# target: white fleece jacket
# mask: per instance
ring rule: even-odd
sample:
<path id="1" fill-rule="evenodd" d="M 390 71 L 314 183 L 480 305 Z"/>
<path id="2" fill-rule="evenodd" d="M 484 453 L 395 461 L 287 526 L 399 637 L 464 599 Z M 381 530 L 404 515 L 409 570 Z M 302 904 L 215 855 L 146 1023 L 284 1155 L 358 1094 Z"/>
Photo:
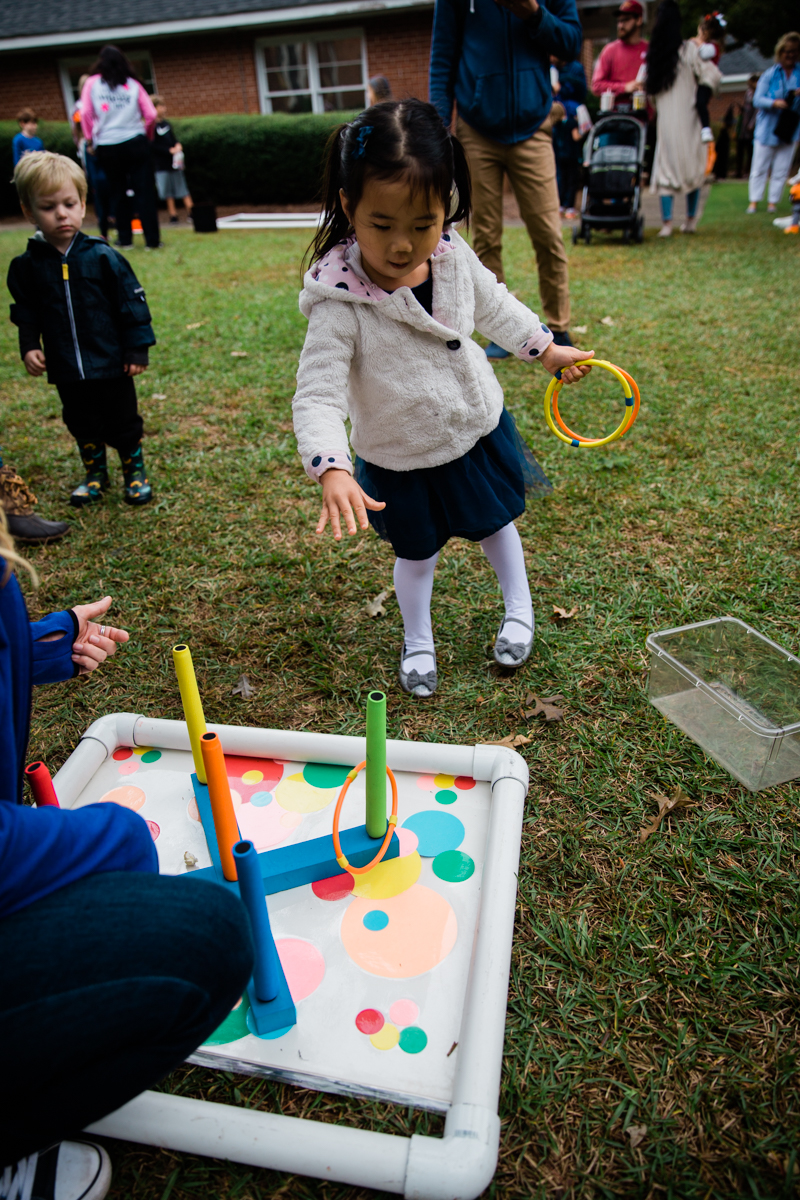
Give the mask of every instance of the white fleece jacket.
<path id="1" fill-rule="evenodd" d="M 345 421 L 350 416 L 352 447 L 363 460 L 397 472 L 437 466 L 461 457 L 499 424 L 504 395 L 483 349 L 471 338 L 475 329 L 527 362 L 533 362 L 554 339 L 550 331 L 485 268 L 465 241 L 452 229 L 444 234 L 431 259 L 434 316 L 429 316 L 406 286 L 387 294 L 370 281 L 361 264 L 360 251 L 354 237 L 337 246 L 306 274 L 299 307 L 310 323 L 299 364 L 293 407 L 295 433 L 305 469 L 314 480 L 332 466 L 352 471 Z"/>

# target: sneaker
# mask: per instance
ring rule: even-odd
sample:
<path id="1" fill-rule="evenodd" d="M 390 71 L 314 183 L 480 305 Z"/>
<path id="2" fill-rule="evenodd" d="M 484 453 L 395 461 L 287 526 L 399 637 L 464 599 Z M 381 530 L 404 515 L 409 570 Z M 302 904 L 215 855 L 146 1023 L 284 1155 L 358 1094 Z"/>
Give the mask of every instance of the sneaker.
<path id="1" fill-rule="evenodd" d="M 692 218 L 687 218 L 685 222 L 681 224 L 680 229 L 681 233 L 688 234 L 695 234 L 697 227 L 697 217 Z"/>
<path id="2" fill-rule="evenodd" d="M 768 203 L 767 208 L 767 214 L 771 214 L 776 212 L 777 206 L 776 204 Z"/>
<path id="3" fill-rule="evenodd" d="M 568 208 L 563 215 L 564 219 L 568 221 L 576 220 L 577 216 L 577 211 L 573 208 Z"/>
<path id="4" fill-rule="evenodd" d="M 490 342 L 485 351 L 487 358 L 494 359 L 504 359 L 510 356 L 510 353 L 495 343 L 494 342 Z"/>
<path id="5" fill-rule="evenodd" d="M 103 1200 L 109 1191 L 111 1180 L 111 1162 L 104 1147 L 91 1142 L 77 1141 L 64 1141 L 42 1152 L 34 1154 L 5 1169 L 0 1178 L 0 1200 Z"/>
<path id="6" fill-rule="evenodd" d="M 177 224 L 179 223 L 179 219 L 177 215 L 169 217 L 169 223 L 173 225 Z"/>
<path id="7" fill-rule="evenodd" d="M 8 514 L 6 519 L 9 532 L 16 541 L 27 544 L 46 544 L 60 539 L 69 532 L 70 526 L 67 522 L 49 521 L 44 519 L 35 514 L 23 515 Z"/>
<path id="8" fill-rule="evenodd" d="M 714 135 L 712 129 L 709 127 L 703 127 L 701 131 L 701 141 L 704 143 L 710 143 L 714 142 Z"/>
<path id="9" fill-rule="evenodd" d="M 757 204 L 754 202 L 749 202 L 748 206 L 746 211 L 747 215 L 751 215 L 757 213 Z"/>
<path id="10" fill-rule="evenodd" d="M 560 331 L 553 330 L 553 344 L 560 346 L 572 347 L 574 346 L 568 330 Z"/>
<path id="11" fill-rule="evenodd" d="M 783 229 L 784 234 L 792 234 L 796 235 L 800 233 L 800 225 L 796 224 L 792 224 Z"/>
<path id="12" fill-rule="evenodd" d="M 671 222 L 665 222 L 659 231 L 657 236 L 663 238 L 667 238 L 671 236 L 673 231 Z"/>

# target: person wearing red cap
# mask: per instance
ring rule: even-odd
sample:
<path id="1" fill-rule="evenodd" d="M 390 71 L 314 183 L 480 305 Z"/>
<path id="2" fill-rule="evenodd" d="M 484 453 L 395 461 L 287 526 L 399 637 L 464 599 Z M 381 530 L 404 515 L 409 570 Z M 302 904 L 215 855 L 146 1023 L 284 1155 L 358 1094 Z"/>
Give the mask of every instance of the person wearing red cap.
<path id="1" fill-rule="evenodd" d="M 609 91 L 615 95 L 614 108 L 629 111 L 633 108 L 632 92 L 645 90 L 639 77 L 643 67 L 649 43 L 642 38 L 643 7 L 639 0 L 624 0 L 616 13 L 617 39 L 604 47 L 594 68 L 591 87 L 593 94 L 599 96 Z"/>

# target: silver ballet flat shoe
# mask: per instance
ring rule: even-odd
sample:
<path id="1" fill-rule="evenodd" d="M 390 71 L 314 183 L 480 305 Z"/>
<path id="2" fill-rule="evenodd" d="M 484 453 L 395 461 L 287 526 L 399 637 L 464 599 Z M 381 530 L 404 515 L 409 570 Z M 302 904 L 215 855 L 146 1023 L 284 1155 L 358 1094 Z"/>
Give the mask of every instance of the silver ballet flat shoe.
<path id="1" fill-rule="evenodd" d="M 511 642 L 506 638 L 502 636 L 504 625 L 509 618 L 504 618 L 499 629 L 493 652 L 494 659 L 500 665 L 513 668 L 520 667 L 528 658 L 533 647 L 535 622 L 533 626 L 516 618 L 511 618 L 515 623 L 521 625 L 530 630 L 531 635 L 528 643 L 516 642 Z"/>
<path id="2" fill-rule="evenodd" d="M 416 669 L 406 672 L 403 667 L 403 663 L 407 659 L 418 655 L 425 654 L 430 656 L 432 652 L 427 650 L 421 650 L 406 654 L 403 644 L 399 669 L 399 682 L 404 691 L 420 698 L 427 698 L 433 695 L 436 689 L 438 681 L 436 668 L 423 674 L 419 673 Z M 433 655 L 436 662 L 434 650 Z"/>

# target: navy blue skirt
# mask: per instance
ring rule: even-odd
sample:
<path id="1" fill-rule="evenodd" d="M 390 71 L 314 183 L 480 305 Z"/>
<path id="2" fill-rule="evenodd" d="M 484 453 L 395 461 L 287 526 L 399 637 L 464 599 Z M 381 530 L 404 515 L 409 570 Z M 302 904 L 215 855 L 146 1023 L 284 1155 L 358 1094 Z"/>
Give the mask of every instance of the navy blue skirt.
<path id="1" fill-rule="evenodd" d="M 461 457 L 440 466 L 400 472 L 386 469 L 356 458 L 355 479 L 371 498 L 387 503 L 384 510 L 368 513 L 370 523 L 382 539 L 390 542 L 397 557 L 415 560 L 428 559 L 454 537 L 479 542 L 518 518 L 524 511 L 526 494 L 544 496 L 553 491 L 552 486 L 519 433 L 512 416 L 504 408 L 498 426 Z"/>

